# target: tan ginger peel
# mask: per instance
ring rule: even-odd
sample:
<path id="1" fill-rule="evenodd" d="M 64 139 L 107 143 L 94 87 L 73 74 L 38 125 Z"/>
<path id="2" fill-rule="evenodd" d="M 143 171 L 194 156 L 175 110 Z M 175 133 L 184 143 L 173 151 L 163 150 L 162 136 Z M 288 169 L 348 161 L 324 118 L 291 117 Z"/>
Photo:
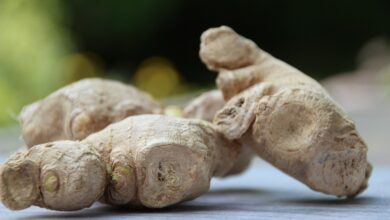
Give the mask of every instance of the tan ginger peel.
<path id="1" fill-rule="evenodd" d="M 254 42 L 239 35 L 229 27 L 222 26 L 217 28 L 212 28 L 204 32 L 201 37 L 200 57 L 209 69 L 218 72 L 217 84 L 228 103 L 215 115 L 214 122 L 220 131 L 230 140 L 237 140 L 252 147 L 258 155 L 284 172 L 304 183 L 314 190 L 333 195 L 353 197 L 363 191 L 367 186 L 367 182 L 372 168 L 367 161 L 367 147 L 357 131 L 353 122 L 341 108 L 330 97 L 320 84 L 297 69 L 261 50 Z"/>
<path id="2" fill-rule="evenodd" d="M 143 115 L 129 117 L 119 122 L 112 124 L 80 141 L 59 141 L 33 146 L 27 151 L 15 154 L 0 168 L 0 199 L 6 207 L 15 210 L 23 209 L 33 205 L 56 210 L 76 210 L 88 207 L 94 202 L 98 200 L 109 204 L 133 207 L 138 206 L 144 206 L 152 208 L 162 208 L 183 201 L 193 199 L 209 190 L 211 176 L 225 176 L 234 165 L 237 158 L 240 146 L 233 141 L 229 141 L 220 133 L 216 130 L 214 125 L 205 121 L 194 119 L 185 119 L 161 115 Z"/>
<path id="3" fill-rule="evenodd" d="M 129 85 L 114 81 L 92 78 L 78 81 L 60 89 L 42 100 L 24 107 L 19 117 L 22 129 L 22 136 L 27 146 L 31 146 L 52 141 L 61 140 L 81 140 L 90 134 L 98 131 L 110 124 L 121 120 L 132 115 L 162 113 L 162 109 L 158 103 L 153 100 L 151 96 Z"/>

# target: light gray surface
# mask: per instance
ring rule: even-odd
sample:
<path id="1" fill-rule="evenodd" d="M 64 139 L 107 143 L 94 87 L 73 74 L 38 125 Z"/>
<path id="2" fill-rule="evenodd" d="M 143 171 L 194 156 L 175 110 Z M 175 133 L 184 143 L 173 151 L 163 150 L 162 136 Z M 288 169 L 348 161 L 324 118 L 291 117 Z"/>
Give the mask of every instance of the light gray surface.
<path id="1" fill-rule="evenodd" d="M 240 176 L 212 182 L 212 188 L 209 193 L 189 202 L 160 210 L 137 210 L 113 208 L 109 206 L 97 204 L 90 208 L 74 212 L 66 212 L 50 211 L 35 207 L 16 212 L 10 211 L 0 205 L 0 219 L 60 219 L 65 218 L 80 219 L 92 217 L 102 219 L 226 219 L 319 219 L 352 219 L 357 220 L 362 219 L 390 219 L 390 173 L 388 167 L 376 167 L 371 178 L 369 189 L 356 199 L 346 200 L 311 191 L 307 187 L 266 164 L 255 162 L 249 171 Z"/>

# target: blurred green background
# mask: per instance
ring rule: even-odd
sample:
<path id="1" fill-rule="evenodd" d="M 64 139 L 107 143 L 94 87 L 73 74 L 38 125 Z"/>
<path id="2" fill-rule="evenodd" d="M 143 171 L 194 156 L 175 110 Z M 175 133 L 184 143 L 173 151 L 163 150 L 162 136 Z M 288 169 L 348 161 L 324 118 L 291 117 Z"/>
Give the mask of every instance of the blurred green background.
<path id="1" fill-rule="evenodd" d="M 239 33 L 253 40 L 263 49 L 297 67 L 317 79 L 322 79 L 336 73 L 352 70 L 357 66 L 356 57 L 361 47 L 371 39 L 379 36 L 389 40 L 390 32 L 390 1 L 385 0 L 311 1 L 307 0 L 297 1 L 224 1 L 134 0 L 130 1 L 74 0 L 0 0 L 0 125 L 8 125 L 17 122 L 16 117 L 22 106 L 44 97 L 51 92 L 73 81 L 93 76 L 117 79 L 128 83 L 132 83 L 159 99 L 214 86 L 215 74 L 209 72 L 200 61 L 198 54 L 200 34 L 210 26 L 229 25 Z M 390 84 L 390 73 L 384 81 Z"/>

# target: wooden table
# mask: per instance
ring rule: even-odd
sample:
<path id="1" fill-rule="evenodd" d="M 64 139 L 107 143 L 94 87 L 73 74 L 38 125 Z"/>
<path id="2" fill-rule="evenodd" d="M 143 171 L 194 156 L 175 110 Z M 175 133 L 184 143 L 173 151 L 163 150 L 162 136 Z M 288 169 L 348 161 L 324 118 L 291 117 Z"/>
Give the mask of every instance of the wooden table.
<path id="1" fill-rule="evenodd" d="M 350 219 L 359 220 L 376 219 L 380 220 L 390 219 L 390 173 L 388 167 L 376 167 L 371 178 L 369 189 L 357 198 L 350 200 L 340 199 L 311 191 L 307 187 L 266 164 L 255 162 L 251 169 L 242 176 L 225 179 L 215 179 L 212 183 L 212 188 L 209 193 L 191 201 L 165 209 L 155 210 L 130 210 L 114 208 L 109 206 L 97 204 L 90 208 L 75 212 L 65 212 L 51 211 L 34 207 L 22 211 L 14 212 L 8 210 L 0 206 L 0 219 L 54 219 L 71 218 L 80 219 L 84 218 L 117 219 L 241 219 L 313 219 L 317 220 L 328 219 Z"/>

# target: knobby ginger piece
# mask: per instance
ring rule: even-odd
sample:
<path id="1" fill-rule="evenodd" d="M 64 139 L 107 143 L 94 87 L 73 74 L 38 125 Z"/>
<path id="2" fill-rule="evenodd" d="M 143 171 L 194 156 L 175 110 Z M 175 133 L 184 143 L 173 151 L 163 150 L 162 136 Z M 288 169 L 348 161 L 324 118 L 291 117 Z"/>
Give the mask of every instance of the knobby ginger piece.
<path id="1" fill-rule="evenodd" d="M 212 91 L 205 92 L 195 98 L 189 103 L 185 107 L 183 111 L 183 116 L 187 118 L 196 118 L 212 122 L 215 115 L 225 105 L 225 101 L 222 92 L 219 90 L 210 90 Z M 236 162 L 232 168 L 227 174 L 227 176 L 240 174 L 246 170 L 249 166 L 254 156 L 253 150 L 247 146 L 242 146 L 238 158 Z"/>
<path id="2" fill-rule="evenodd" d="M 218 72 L 217 84 L 227 103 L 217 114 L 213 121 L 229 140 L 237 140 L 252 147 L 258 155 L 284 172 L 299 180 L 314 190 L 333 195 L 352 197 L 363 191 L 367 186 L 367 182 L 372 168 L 367 161 L 367 146 L 359 135 L 353 122 L 341 108 L 331 98 L 319 83 L 295 68 L 263 51 L 252 41 L 239 35 L 229 27 L 223 26 L 216 28 L 212 28 L 204 32 L 201 37 L 200 57 L 209 69 Z"/>
<path id="3" fill-rule="evenodd" d="M 59 140 L 81 140 L 90 134 L 100 130 L 110 124 L 121 120 L 132 115 L 143 114 L 162 113 L 161 107 L 148 94 L 144 93 L 129 85 L 114 81 L 93 78 L 81 80 L 60 89 L 42 100 L 25 107 L 22 111 L 19 117 L 22 129 L 22 136 L 27 146 L 30 147 L 34 145 Z"/>
<path id="4" fill-rule="evenodd" d="M 187 118 L 196 118 L 201 119 L 212 122 L 215 115 L 225 104 L 225 99 L 224 101 L 223 95 L 220 90 L 210 90 L 212 91 L 205 92 L 201 94 L 197 97 L 190 101 L 185 107 L 183 111 L 183 116 Z"/>
<path id="5" fill-rule="evenodd" d="M 33 205 L 56 210 L 76 210 L 88 207 L 97 200 L 113 205 L 130 207 L 143 206 L 151 208 L 160 208 L 195 198 L 209 190 L 211 176 L 224 176 L 233 166 L 237 158 L 240 146 L 233 141 L 227 140 L 222 134 L 218 132 L 213 124 L 202 120 L 181 118 L 161 115 L 142 115 L 129 117 L 119 122 L 111 124 L 104 129 L 89 136 L 81 141 L 58 141 L 34 146 L 27 151 L 15 154 L 0 168 L 0 199 L 6 207 L 15 210 L 23 209 Z"/>

